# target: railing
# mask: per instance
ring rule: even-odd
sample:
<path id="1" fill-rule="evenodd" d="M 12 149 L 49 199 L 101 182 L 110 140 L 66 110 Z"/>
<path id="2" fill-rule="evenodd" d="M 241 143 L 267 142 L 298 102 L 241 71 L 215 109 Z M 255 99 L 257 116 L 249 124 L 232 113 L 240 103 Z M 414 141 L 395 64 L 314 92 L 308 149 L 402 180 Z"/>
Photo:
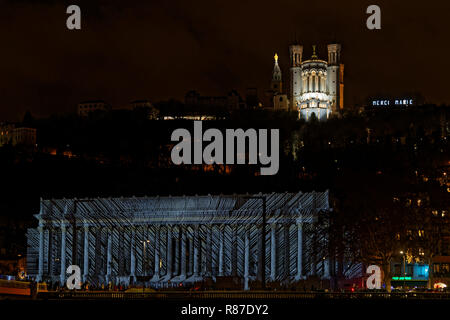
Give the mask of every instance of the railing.
<path id="1" fill-rule="evenodd" d="M 406 299 L 429 300 L 450 300 L 450 293 L 432 292 L 394 292 L 390 293 L 384 292 L 348 292 L 343 293 L 323 292 L 287 292 L 265 291 L 203 291 L 199 292 L 181 291 L 132 292 L 89 291 L 51 291 L 49 292 L 43 292 L 39 293 L 38 297 L 44 299 L 77 299 L 82 300 L 113 299 L 126 300 L 149 299 L 174 300 L 201 299 L 337 299 L 341 300 L 354 299 L 384 299 L 395 300 Z"/>

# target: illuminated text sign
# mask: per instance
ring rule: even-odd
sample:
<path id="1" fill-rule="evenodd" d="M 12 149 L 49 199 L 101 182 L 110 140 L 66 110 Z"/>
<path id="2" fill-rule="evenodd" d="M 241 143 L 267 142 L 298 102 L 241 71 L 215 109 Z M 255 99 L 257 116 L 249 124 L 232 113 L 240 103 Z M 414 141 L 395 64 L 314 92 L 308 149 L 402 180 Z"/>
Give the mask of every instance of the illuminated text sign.
<path id="1" fill-rule="evenodd" d="M 376 100 L 372 100 L 371 106 L 408 106 L 413 105 L 414 102 L 413 99 L 378 99 Z"/>

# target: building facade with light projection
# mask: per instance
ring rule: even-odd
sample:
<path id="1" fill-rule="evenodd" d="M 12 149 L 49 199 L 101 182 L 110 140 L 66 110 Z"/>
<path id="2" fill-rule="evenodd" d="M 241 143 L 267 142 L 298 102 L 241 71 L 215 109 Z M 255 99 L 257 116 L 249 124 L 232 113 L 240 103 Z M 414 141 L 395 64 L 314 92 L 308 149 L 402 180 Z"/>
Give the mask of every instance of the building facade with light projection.
<path id="1" fill-rule="evenodd" d="M 329 279 L 337 263 L 329 256 L 326 216 L 330 211 L 327 192 L 277 193 L 239 196 L 235 195 L 123 198 L 69 199 L 41 200 L 41 210 L 35 216 L 39 223 L 37 228 L 28 229 L 27 236 L 28 245 L 27 262 L 28 275 L 38 280 L 65 283 L 68 276 L 65 271 L 69 265 L 79 265 L 83 281 L 95 284 L 128 284 L 143 281 L 157 287 L 176 284 L 187 284 L 209 279 L 216 281 L 222 277 L 235 277 L 243 283 L 257 279 L 262 276 L 263 265 L 267 282 L 274 281 L 290 283 L 312 276 L 321 279 Z M 265 261 L 262 263 L 262 215 L 264 211 L 263 197 L 266 201 Z"/>

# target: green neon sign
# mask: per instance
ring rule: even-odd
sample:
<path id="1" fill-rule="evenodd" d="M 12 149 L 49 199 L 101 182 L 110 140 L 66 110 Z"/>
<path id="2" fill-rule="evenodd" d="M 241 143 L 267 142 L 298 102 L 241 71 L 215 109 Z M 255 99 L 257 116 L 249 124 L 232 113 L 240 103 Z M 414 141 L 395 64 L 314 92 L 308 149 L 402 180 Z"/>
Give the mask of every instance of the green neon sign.
<path id="1" fill-rule="evenodd" d="M 409 277 L 392 277 L 392 280 L 411 280 L 412 278 L 408 276 Z"/>

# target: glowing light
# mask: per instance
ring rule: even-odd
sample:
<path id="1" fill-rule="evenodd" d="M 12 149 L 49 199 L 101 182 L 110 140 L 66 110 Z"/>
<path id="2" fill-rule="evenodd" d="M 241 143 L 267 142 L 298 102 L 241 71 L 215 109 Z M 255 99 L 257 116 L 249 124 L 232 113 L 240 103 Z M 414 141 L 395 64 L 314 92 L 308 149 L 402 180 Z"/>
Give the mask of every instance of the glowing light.
<path id="1" fill-rule="evenodd" d="M 434 286 L 435 289 L 443 289 L 447 287 L 448 286 L 444 283 L 440 282 L 439 283 L 435 283 Z"/>
<path id="2" fill-rule="evenodd" d="M 411 280 L 412 278 L 408 276 L 409 277 L 392 277 L 392 280 Z"/>

